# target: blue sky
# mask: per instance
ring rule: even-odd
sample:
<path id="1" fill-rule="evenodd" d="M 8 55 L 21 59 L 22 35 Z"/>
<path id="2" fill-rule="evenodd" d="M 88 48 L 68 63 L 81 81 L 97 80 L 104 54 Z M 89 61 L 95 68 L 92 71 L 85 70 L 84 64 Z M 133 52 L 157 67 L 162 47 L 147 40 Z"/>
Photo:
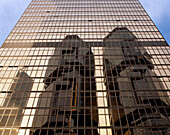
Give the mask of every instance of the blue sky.
<path id="1" fill-rule="evenodd" d="M 157 27 L 159 29 L 161 33 L 168 43 L 170 46 L 170 0 L 139 0 L 151 18 Z"/>
<path id="2" fill-rule="evenodd" d="M 0 46 L 1 46 L 13 28 L 17 22 L 24 11 L 31 1 L 32 0 L 0 0 Z M 170 44 L 170 1 L 168 0 L 139 0 L 142 4 L 154 22 L 162 34 L 169 44 Z"/>

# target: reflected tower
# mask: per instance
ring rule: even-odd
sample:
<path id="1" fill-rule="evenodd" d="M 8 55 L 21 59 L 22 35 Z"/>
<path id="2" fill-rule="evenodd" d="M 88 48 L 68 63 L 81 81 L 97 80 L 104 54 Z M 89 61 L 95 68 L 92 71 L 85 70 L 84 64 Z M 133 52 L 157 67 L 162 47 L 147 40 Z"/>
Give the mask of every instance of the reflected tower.
<path id="1" fill-rule="evenodd" d="M 21 126 L 24 115 L 25 110 L 25 106 L 26 106 L 29 99 L 30 93 L 33 85 L 33 81 L 31 77 L 22 69 L 20 69 L 14 79 L 9 91 L 8 90 L 4 91 L 6 90 L 1 91 L 1 96 L 5 96 L 4 101 L 2 101 L 2 105 L 0 108 L 1 113 L 0 114 L 1 123 L 0 126 L 3 126 L 7 128 L 9 134 L 17 135 L 18 133 L 18 128 Z M 1 128 L 1 132 L 3 135 L 3 131 Z M 12 130 L 12 127 L 16 127 L 14 128 Z"/>
<path id="2" fill-rule="evenodd" d="M 156 124 L 163 127 L 162 119 L 168 127 L 169 111 L 170 111 L 169 104 L 163 96 L 168 97 L 167 93 L 162 92 L 162 89 L 165 89 L 159 78 L 153 71 L 154 66 L 151 60 L 151 55 L 148 54 L 145 48 L 141 47 L 137 47 L 141 45 L 140 44 L 135 36 L 126 28 L 122 27 L 123 28 L 117 28 L 112 31 L 104 40 L 105 43 L 111 43 L 114 45 L 112 48 L 106 47 L 104 49 L 104 60 L 105 64 L 104 72 L 106 77 L 105 84 L 109 92 L 108 100 L 111 107 L 114 106 L 116 107 L 111 110 L 112 123 L 113 122 L 115 126 L 129 126 L 128 128 L 120 129 L 116 130 L 116 134 L 150 134 L 154 133 L 155 134 L 164 133 L 170 128 L 159 128 L 155 127 Z M 134 126 L 141 126 L 144 125 L 150 125 L 150 131 L 149 128 L 143 129 L 134 129 L 133 125 Z M 110 58 L 110 55 L 114 55 L 115 57 Z M 124 44 L 119 44 L 121 42 Z M 120 106 L 118 108 L 116 106 Z"/>
<path id="3" fill-rule="evenodd" d="M 92 110 L 88 107 L 97 105 L 96 96 L 96 89 L 94 75 L 94 58 L 92 53 L 90 47 L 82 46 L 81 45 L 85 44 L 82 39 L 81 39 L 76 35 L 67 35 L 61 43 L 62 47 L 61 49 L 56 48 L 53 55 L 49 61 L 46 74 L 46 78 L 44 80 L 45 86 L 45 90 L 40 97 L 44 100 L 40 100 L 37 107 L 46 108 L 37 113 L 38 116 L 47 110 L 46 116 L 41 117 L 37 117 L 34 126 L 41 128 L 46 127 L 54 128 L 50 130 L 45 129 L 40 131 L 40 129 L 36 130 L 34 134 L 43 134 L 41 135 L 48 134 L 65 134 L 63 135 L 72 134 L 80 134 L 80 135 L 84 134 L 93 135 L 97 134 L 97 129 L 91 130 L 87 129 L 85 132 L 81 129 L 76 131 L 77 126 L 82 127 L 87 127 L 96 126 L 97 128 L 98 122 L 98 117 L 97 108 Z M 84 106 L 88 108 L 86 110 L 82 109 Z M 51 110 L 47 108 L 52 107 Z M 88 67 L 85 65 L 89 65 Z M 43 99 L 46 98 L 46 100 Z"/>

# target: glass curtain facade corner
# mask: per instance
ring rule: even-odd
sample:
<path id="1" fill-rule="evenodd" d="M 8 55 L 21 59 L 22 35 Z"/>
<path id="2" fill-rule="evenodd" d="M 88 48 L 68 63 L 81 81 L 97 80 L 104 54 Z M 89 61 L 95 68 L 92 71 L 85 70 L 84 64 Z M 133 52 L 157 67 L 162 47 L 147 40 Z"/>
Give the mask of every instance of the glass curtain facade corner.
<path id="1" fill-rule="evenodd" d="M 0 134 L 3 135 L 170 135 L 170 47 L 160 33 L 141 5 L 138 0 L 32 0 L 14 28 L 9 35 L 0 49 Z"/>

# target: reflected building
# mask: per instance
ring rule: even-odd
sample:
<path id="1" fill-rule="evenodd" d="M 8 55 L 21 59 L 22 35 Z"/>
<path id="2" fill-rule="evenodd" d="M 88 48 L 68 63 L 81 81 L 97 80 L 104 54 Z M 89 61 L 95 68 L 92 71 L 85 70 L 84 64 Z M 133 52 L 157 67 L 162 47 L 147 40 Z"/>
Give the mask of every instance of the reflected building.
<path id="1" fill-rule="evenodd" d="M 24 109 L 27 104 L 31 90 L 33 85 L 33 81 L 32 78 L 25 73 L 23 69 L 19 70 L 17 74 L 13 80 L 13 82 L 9 91 L 8 90 L 4 91 L 6 90 L 1 91 L 1 95 L 5 96 L 4 97 L 3 101 L 0 108 L 1 113 L 0 114 L 1 123 L 0 126 L 6 127 L 7 131 L 7 133 L 11 134 L 16 135 L 18 134 L 18 130 L 17 130 L 21 125 L 22 120 L 24 116 Z M 3 134 L 3 130 L 1 128 L 0 132 Z M 18 128 L 14 128 L 12 130 L 12 127 L 17 127 Z"/>
<path id="2" fill-rule="evenodd" d="M 170 110 L 169 106 L 169 102 L 166 101 L 167 93 L 164 93 L 160 90 L 165 89 L 163 85 L 159 79 L 156 75 L 152 70 L 154 67 L 151 60 L 150 61 L 151 57 L 144 48 L 140 47 L 136 47 L 140 45 L 139 44 L 136 37 L 126 28 L 116 28 L 103 40 L 106 44 L 110 42 L 115 45 L 111 51 L 108 47 L 104 48 L 104 56 L 105 66 L 104 71 L 106 78 L 105 84 L 107 88 L 110 92 L 109 100 L 110 102 L 110 106 L 119 106 L 119 111 L 117 107 L 117 109 L 111 109 L 112 122 L 113 122 L 115 126 L 130 126 L 121 130 L 121 128 L 116 131 L 117 134 L 126 134 L 127 131 L 130 134 L 135 134 L 139 135 L 148 134 L 160 134 L 161 131 L 163 135 L 168 129 L 169 121 L 169 114 Z M 134 129 L 133 125 L 134 126 L 141 126 L 144 125 L 150 125 L 150 128 L 142 129 Z M 119 40 L 119 42 L 123 41 L 123 45 L 117 45 Z M 165 125 L 163 124 L 167 125 L 167 128 L 160 128 Z M 115 57 L 110 57 L 111 55 L 115 55 Z M 161 122 L 163 119 L 164 123 Z M 165 97 L 162 97 L 163 94 Z M 158 125 L 158 127 L 154 126 Z"/>
<path id="3" fill-rule="evenodd" d="M 58 0 L 33 0 L 30 4 L 0 49 L 0 134 L 5 135 L 170 135 L 170 73 L 169 69 L 170 67 L 170 50 L 169 46 L 147 14 L 141 5 L 138 0 L 97 0 L 93 1 L 85 0 Z"/>
<path id="4" fill-rule="evenodd" d="M 76 35 L 67 35 L 61 43 L 63 47 L 59 49 L 60 48 L 55 48 L 54 54 L 49 61 L 48 65 L 47 70 L 44 81 L 45 85 L 45 90 L 40 97 L 41 99 L 38 104 L 38 107 L 50 108 L 52 109 L 43 109 L 37 113 L 37 118 L 34 123 L 34 126 L 40 128 L 35 131 L 35 134 L 61 134 L 84 134 L 83 128 L 77 129 L 77 127 L 82 127 L 90 128 L 86 130 L 86 134 L 97 134 L 97 129 L 89 130 L 92 125 L 98 127 L 98 117 L 97 108 L 93 110 L 87 107 L 93 106 L 97 106 L 96 95 L 96 89 L 94 75 L 94 58 L 90 48 L 88 47 L 82 47 L 79 45 L 84 44 L 82 39 L 81 39 Z M 40 129 L 44 127 L 48 128 L 49 126 L 53 129 L 49 130 L 46 129 L 42 130 Z M 46 112 L 46 116 L 38 116 L 44 112 Z M 83 109 L 84 105 L 87 109 Z M 89 90 L 93 90 L 92 92 Z M 46 98 L 46 100 L 43 99 Z"/>

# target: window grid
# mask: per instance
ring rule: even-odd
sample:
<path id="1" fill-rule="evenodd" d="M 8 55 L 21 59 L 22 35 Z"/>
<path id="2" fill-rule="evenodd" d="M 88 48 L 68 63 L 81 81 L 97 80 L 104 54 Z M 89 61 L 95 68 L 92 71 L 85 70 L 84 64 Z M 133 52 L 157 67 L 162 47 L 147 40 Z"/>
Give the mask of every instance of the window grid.
<path id="1" fill-rule="evenodd" d="M 58 134 L 69 135 L 146 135 L 170 135 L 170 122 L 169 118 L 170 114 L 170 60 L 170 48 L 158 30 L 141 5 L 138 0 L 80 0 L 32 0 L 14 28 L 9 35 L 0 49 L 0 134 L 5 135 L 54 135 Z"/>

